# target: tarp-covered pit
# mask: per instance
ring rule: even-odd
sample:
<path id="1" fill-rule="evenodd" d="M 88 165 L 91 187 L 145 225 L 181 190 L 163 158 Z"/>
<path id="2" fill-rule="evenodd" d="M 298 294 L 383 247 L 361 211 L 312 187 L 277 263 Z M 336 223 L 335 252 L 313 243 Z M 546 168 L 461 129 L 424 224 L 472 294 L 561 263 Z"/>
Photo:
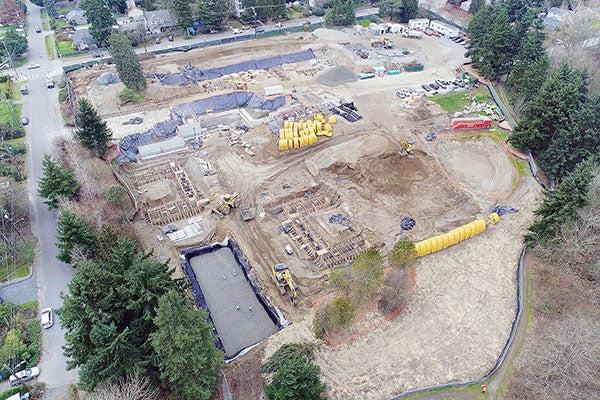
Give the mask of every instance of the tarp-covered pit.
<path id="1" fill-rule="evenodd" d="M 222 77 L 227 75 L 252 70 L 267 69 L 282 65 L 287 64 L 310 60 L 315 58 L 313 51 L 309 48 L 308 50 L 270 57 L 246 61 L 219 67 L 204 69 L 194 67 L 190 65 L 184 69 L 181 73 L 169 74 L 157 74 L 156 76 L 163 85 L 184 85 Z"/>
<path id="2" fill-rule="evenodd" d="M 208 111 L 217 112 L 227 111 L 238 108 L 250 108 L 263 110 L 274 111 L 285 105 L 285 96 L 280 96 L 270 99 L 264 99 L 255 93 L 240 91 L 211 97 L 177 105 L 171 108 L 171 119 L 183 122 L 184 119 L 204 114 Z"/>
<path id="3" fill-rule="evenodd" d="M 251 268 L 235 242 L 227 240 L 222 243 L 217 243 L 202 248 L 185 251 L 182 255 L 183 268 L 190 281 L 196 304 L 200 307 L 207 309 L 219 339 L 217 343 L 224 351 L 227 359 L 233 359 L 245 350 L 267 338 L 287 323 L 278 311 L 272 306 L 261 292 L 257 281 L 252 275 Z"/>

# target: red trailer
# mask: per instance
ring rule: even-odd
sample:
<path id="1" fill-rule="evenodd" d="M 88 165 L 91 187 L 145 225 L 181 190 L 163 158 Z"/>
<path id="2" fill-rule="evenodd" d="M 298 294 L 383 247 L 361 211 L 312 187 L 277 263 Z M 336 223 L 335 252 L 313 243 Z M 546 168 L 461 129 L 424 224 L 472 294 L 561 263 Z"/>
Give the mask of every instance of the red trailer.
<path id="1" fill-rule="evenodd" d="M 465 129 L 487 129 L 491 127 L 492 123 L 491 118 L 483 116 L 477 116 L 475 117 L 468 117 L 456 118 L 452 119 L 451 124 L 452 129 L 456 130 Z"/>

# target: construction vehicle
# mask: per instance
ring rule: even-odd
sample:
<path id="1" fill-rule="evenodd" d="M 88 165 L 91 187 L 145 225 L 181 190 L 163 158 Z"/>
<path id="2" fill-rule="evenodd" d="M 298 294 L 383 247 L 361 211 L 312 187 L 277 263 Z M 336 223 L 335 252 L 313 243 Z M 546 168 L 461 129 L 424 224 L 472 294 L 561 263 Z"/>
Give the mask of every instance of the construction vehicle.
<path id="1" fill-rule="evenodd" d="M 285 264 L 277 264 L 272 267 L 273 280 L 277 285 L 281 295 L 289 297 L 289 298 L 293 305 L 296 305 L 296 301 L 298 294 L 296 287 L 291 274 L 287 265 Z"/>
<path id="2" fill-rule="evenodd" d="M 414 144 L 415 143 L 404 140 L 400 142 L 400 146 L 401 148 L 399 153 L 401 156 L 405 156 L 412 155 L 413 153 L 414 148 Z"/>
<path id="3" fill-rule="evenodd" d="M 248 86 L 247 87 L 247 82 L 241 80 L 237 80 L 232 82 L 234 85 L 236 90 L 246 90 Z"/>
<path id="4" fill-rule="evenodd" d="M 239 193 L 234 193 L 232 194 L 227 194 L 217 195 L 215 201 L 216 207 L 213 208 L 213 211 L 223 216 L 228 215 L 233 208 L 237 208 L 239 204 Z"/>
<path id="5" fill-rule="evenodd" d="M 383 38 L 371 41 L 371 46 L 374 48 L 394 49 L 394 44 L 389 38 L 385 37 L 383 37 Z"/>

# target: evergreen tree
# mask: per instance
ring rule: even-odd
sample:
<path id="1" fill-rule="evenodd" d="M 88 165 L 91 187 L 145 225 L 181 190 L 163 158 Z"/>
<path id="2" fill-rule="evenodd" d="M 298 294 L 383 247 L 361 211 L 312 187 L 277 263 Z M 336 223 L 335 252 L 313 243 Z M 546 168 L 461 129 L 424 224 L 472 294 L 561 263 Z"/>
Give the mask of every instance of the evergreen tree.
<path id="1" fill-rule="evenodd" d="M 542 205 L 535 212 L 537 219 L 529 229 L 526 239 L 529 243 L 538 242 L 546 243 L 557 235 L 563 224 L 576 218 L 577 214 L 577 209 L 583 206 L 587 203 L 587 198 L 590 181 L 592 180 L 596 166 L 592 161 L 587 161 L 579 164 L 575 170 L 562 181 L 554 191 L 546 191 Z"/>
<path id="2" fill-rule="evenodd" d="M 544 43 L 546 35 L 541 24 L 536 24 L 532 30 L 528 32 L 521 48 L 515 60 L 508 79 L 507 84 L 514 94 L 512 98 L 523 97 L 527 102 L 534 98 L 545 81 L 549 66 L 549 61 L 544 48 Z"/>
<path id="3" fill-rule="evenodd" d="M 378 3 L 379 10 L 382 17 L 388 17 L 394 20 L 405 23 L 410 19 L 415 17 L 418 13 L 418 5 L 416 0 L 383 0 Z"/>
<path id="4" fill-rule="evenodd" d="M 327 23 L 332 25 L 341 26 L 349 26 L 355 24 L 355 8 L 353 0 L 333 0 L 333 6 L 331 10 L 326 17 Z"/>
<path id="5" fill-rule="evenodd" d="M 199 0 L 198 5 L 198 18 L 202 24 L 201 31 L 207 32 L 213 29 L 220 29 L 227 18 L 229 14 L 229 1 L 225 0 Z"/>
<path id="6" fill-rule="evenodd" d="M 107 44 L 108 39 L 112 32 L 112 26 L 116 24 L 116 21 L 106 3 L 102 0 L 82 0 L 81 5 L 82 9 L 85 11 L 87 19 L 90 24 L 90 33 L 98 43 L 99 45 L 103 46 Z"/>
<path id="7" fill-rule="evenodd" d="M 572 124 L 562 126 L 558 128 L 553 140 L 546 150 L 540 156 L 541 162 L 546 173 L 552 178 L 558 180 L 567 175 L 576 168 L 579 163 L 588 160 L 593 160 L 600 161 L 600 97 L 594 96 L 587 100 L 582 109 L 574 116 Z"/>
<path id="8" fill-rule="evenodd" d="M 75 252 L 79 256 L 86 258 L 93 256 L 95 247 L 95 238 L 88 223 L 82 218 L 76 214 L 68 210 L 63 210 L 60 214 L 57 227 L 58 252 L 57 257 L 61 262 L 70 263 L 74 260 Z"/>
<path id="9" fill-rule="evenodd" d="M 210 399 L 223 363 L 223 353 L 216 348 L 211 324 L 207 320 L 207 314 L 203 311 L 197 310 L 189 300 L 177 292 L 171 291 L 163 296 L 159 301 L 155 319 L 157 329 L 152 335 L 152 345 L 158 356 L 162 379 L 169 382 L 173 391 L 181 399 L 206 400 Z"/>
<path id="10" fill-rule="evenodd" d="M 80 189 L 80 185 L 75 178 L 74 174 L 69 170 L 61 166 L 49 156 L 45 154 L 43 162 L 43 175 L 39 183 L 39 195 L 45 199 L 45 204 L 51 209 L 57 208 L 61 199 L 69 200 L 73 199 Z"/>
<path id="11" fill-rule="evenodd" d="M 485 5 L 485 0 L 472 0 L 471 5 L 470 3 L 469 9 L 468 11 L 472 14 L 476 14 L 481 8 L 481 7 Z"/>
<path id="12" fill-rule="evenodd" d="M 326 389 L 319 376 L 320 370 L 318 366 L 299 357 L 291 357 L 280 365 L 274 375 L 271 383 L 265 387 L 265 393 L 270 400 L 317 400 L 321 399 L 321 395 Z"/>
<path id="13" fill-rule="evenodd" d="M 193 14 L 191 6 L 191 2 L 188 0 L 173 0 L 170 6 L 170 9 L 178 24 L 181 29 L 186 30 L 193 22 Z"/>
<path id="14" fill-rule="evenodd" d="M 68 369 L 80 367 L 80 384 L 86 390 L 91 390 L 101 382 L 109 380 L 115 381 L 134 373 L 156 377 L 158 372 L 157 357 L 151 345 L 150 336 L 157 328 L 153 321 L 160 297 L 170 291 L 181 291 L 183 287 L 181 280 L 171 280 L 171 272 L 166 263 L 160 263 L 147 254 L 137 254 L 135 242 L 114 232 L 104 231 L 103 245 L 98 244 L 98 252 L 103 252 L 96 260 L 83 262 L 78 265 L 59 313 L 65 330 L 65 354 L 68 358 Z"/>
<path id="15" fill-rule="evenodd" d="M 8 29 L 5 33 L 2 39 L 2 45 L 0 45 L 0 60 L 4 60 L 10 57 L 17 57 L 22 55 L 26 52 L 28 47 L 28 43 L 27 38 L 23 35 L 17 32 L 14 27 Z"/>
<path id="16" fill-rule="evenodd" d="M 467 31 L 468 36 L 471 40 L 467 54 L 472 60 L 474 66 L 482 75 L 488 79 L 496 79 L 501 75 L 507 73 L 511 60 L 511 30 L 507 12 L 503 7 L 497 6 L 490 6 L 482 9 L 475 15 L 469 24 Z"/>
<path id="17" fill-rule="evenodd" d="M 146 79 L 144 75 L 138 58 L 134 51 L 129 38 L 123 33 L 114 33 L 109 40 L 110 46 L 109 51 L 114 62 L 118 73 L 121 80 L 127 88 L 135 92 L 140 93 L 146 89 L 147 85 Z"/>
<path id="18" fill-rule="evenodd" d="M 104 154 L 107 148 L 107 144 L 112 138 L 112 133 L 105 122 L 101 118 L 88 100 L 82 97 L 79 101 L 79 109 L 76 117 L 77 125 L 77 130 L 75 134 L 77 140 L 85 147 L 95 152 L 100 157 Z"/>
<path id="19" fill-rule="evenodd" d="M 510 141 L 513 145 L 521 149 L 528 149 L 537 155 L 544 151 L 551 143 L 559 129 L 570 126 L 573 122 L 573 116 L 583 107 L 587 94 L 587 89 L 585 75 L 582 71 L 574 70 L 567 65 L 563 65 L 549 77 L 541 87 L 537 96 L 527 104 L 523 112 L 523 116 L 511 136 Z"/>

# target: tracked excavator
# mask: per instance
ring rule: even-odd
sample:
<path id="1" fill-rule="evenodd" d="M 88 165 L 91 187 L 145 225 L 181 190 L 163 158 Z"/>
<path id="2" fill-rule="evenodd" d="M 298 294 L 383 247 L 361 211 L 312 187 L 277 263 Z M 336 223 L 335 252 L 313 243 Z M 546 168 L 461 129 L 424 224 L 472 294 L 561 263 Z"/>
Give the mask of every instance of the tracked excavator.
<path id="1" fill-rule="evenodd" d="M 281 295 L 289 298 L 293 305 L 296 305 L 298 294 L 296 286 L 294 282 L 291 274 L 287 265 L 285 264 L 277 264 L 272 267 L 272 277 L 277 286 L 279 290 Z"/>

